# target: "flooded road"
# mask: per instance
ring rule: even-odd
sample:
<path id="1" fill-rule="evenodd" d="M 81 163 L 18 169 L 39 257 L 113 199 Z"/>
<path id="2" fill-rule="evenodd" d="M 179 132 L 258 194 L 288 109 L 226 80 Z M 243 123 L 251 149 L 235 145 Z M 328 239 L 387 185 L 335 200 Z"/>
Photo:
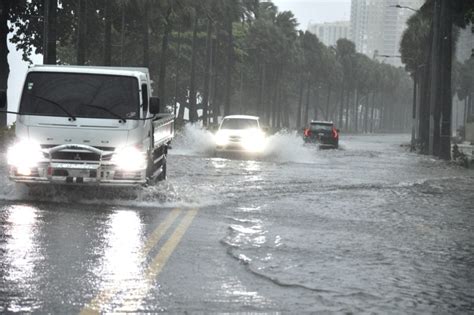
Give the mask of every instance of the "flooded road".
<path id="1" fill-rule="evenodd" d="M 0 312 L 82 313 L 107 312 L 291 312 L 469 313 L 474 311 L 474 171 L 408 152 L 400 144 L 409 142 L 409 135 L 341 136 L 341 150 L 320 150 L 312 146 L 305 146 L 301 138 L 291 133 L 271 136 L 267 154 L 257 160 L 213 158 L 211 136 L 206 132 L 188 127 L 176 140 L 168 160 L 168 180 L 155 186 L 132 190 L 104 190 L 77 188 L 45 188 L 32 190 L 8 182 L 4 163 L 0 167 Z"/>

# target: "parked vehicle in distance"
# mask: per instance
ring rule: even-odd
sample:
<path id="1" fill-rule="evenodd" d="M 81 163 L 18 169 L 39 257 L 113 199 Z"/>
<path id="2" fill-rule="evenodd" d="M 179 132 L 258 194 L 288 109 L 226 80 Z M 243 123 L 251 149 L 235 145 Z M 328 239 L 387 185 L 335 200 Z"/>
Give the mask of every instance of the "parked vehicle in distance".
<path id="1" fill-rule="evenodd" d="M 147 68 L 94 67 L 88 66 L 45 66 L 33 66 L 28 70 L 20 102 L 16 124 L 16 142 L 8 151 L 7 156 L 10 169 L 9 178 L 16 182 L 31 184 L 61 184 L 115 186 L 136 186 L 166 178 L 166 160 L 169 145 L 174 135 L 174 116 L 169 114 L 160 114 L 160 106 L 158 97 L 152 97 L 151 79 Z"/>
<path id="2" fill-rule="evenodd" d="M 216 153 L 221 153 L 225 152 L 232 153 L 237 153 L 260 154 L 265 150 L 266 141 L 266 137 L 265 133 L 261 127 L 259 121 L 259 117 L 243 115 L 231 115 L 223 118 L 215 135 L 215 149 Z"/>
<path id="3" fill-rule="evenodd" d="M 335 128 L 334 123 L 327 121 L 312 121 L 309 126 L 309 127 L 304 129 L 304 141 L 307 143 L 315 143 L 319 144 L 323 148 L 338 148 L 339 144 L 339 130 Z"/>

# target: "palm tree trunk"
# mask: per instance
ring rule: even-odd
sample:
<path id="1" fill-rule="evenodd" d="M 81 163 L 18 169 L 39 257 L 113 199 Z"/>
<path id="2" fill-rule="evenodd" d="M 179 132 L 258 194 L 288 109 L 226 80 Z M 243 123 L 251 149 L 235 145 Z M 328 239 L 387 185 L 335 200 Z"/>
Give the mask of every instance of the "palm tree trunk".
<path id="1" fill-rule="evenodd" d="M 298 107 L 296 121 L 296 127 L 297 129 L 301 128 L 302 125 L 301 124 L 303 99 L 304 85 L 304 77 L 302 74 L 300 77 L 299 92 Z"/>
<path id="2" fill-rule="evenodd" d="M 149 39 L 149 4 L 148 0 L 145 0 L 144 5 L 143 26 L 142 24 L 143 30 L 143 66 L 148 68 L 149 66 L 149 46 L 150 48 Z"/>
<path id="3" fill-rule="evenodd" d="M 106 0 L 105 5 L 105 21 L 104 42 L 104 65 L 107 66 L 111 66 L 112 62 L 111 52 L 112 24 L 112 15 L 111 0 Z"/>
<path id="4" fill-rule="evenodd" d="M 347 89 L 346 94 L 346 99 L 345 110 L 345 114 L 344 129 L 347 130 L 348 130 L 349 126 L 349 109 L 351 93 L 350 89 Z"/>
<path id="5" fill-rule="evenodd" d="M 176 118 L 176 111 L 178 102 L 178 98 L 179 78 L 180 78 L 179 73 L 180 75 L 179 68 L 181 49 L 181 25 L 180 25 L 178 30 L 177 47 L 177 54 L 176 61 L 175 74 L 174 95 L 174 115 Z M 180 110 L 182 106 L 180 102 Z"/>
<path id="6" fill-rule="evenodd" d="M 163 104 L 167 104 L 166 85 L 166 73 L 168 61 L 168 56 L 169 38 L 172 28 L 170 19 L 171 11 L 171 7 L 167 13 L 164 24 L 164 32 L 162 40 L 161 50 L 161 54 L 158 90 L 162 105 Z M 180 45 L 180 42 L 177 44 Z M 176 75 L 178 74 L 176 71 Z"/>
<path id="7" fill-rule="evenodd" d="M 329 82 L 327 92 L 326 108 L 326 111 L 325 116 L 328 121 L 330 121 L 330 104 L 331 94 L 332 86 Z"/>
<path id="8" fill-rule="evenodd" d="M 204 69 L 204 80 L 203 97 L 202 101 L 203 115 L 203 122 L 204 126 L 208 126 L 208 118 L 209 96 L 210 83 L 211 71 L 212 49 L 212 31 L 213 27 L 212 22 L 210 18 L 208 18 L 207 25 L 206 49 L 206 57 Z"/>
<path id="9" fill-rule="evenodd" d="M 307 86 L 306 102 L 305 107 L 303 124 L 305 125 L 309 123 L 309 108 L 310 102 L 311 86 L 310 79 L 308 79 Z"/>
<path id="10" fill-rule="evenodd" d="M 343 128 L 343 122 L 344 104 L 345 100 L 344 98 L 345 92 L 344 83 L 342 84 L 341 95 L 340 93 L 341 99 L 339 109 L 338 126 L 339 124 L 340 128 Z"/>
<path id="11" fill-rule="evenodd" d="M 356 97 L 354 109 L 354 130 L 357 134 L 358 131 L 358 127 L 359 113 L 359 93 L 357 89 L 355 91 Z"/>
<path id="12" fill-rule="evenodd" d="M 226 23 L 227 39 L 227 65 L 226 69 L 225 90 L 224 111 L 224 115 L 230 115 L 230 109 L 232 82 L 232 75 L 234 60 L 233 34 L 233 24 L 231 19 L 227 19 Z"/>
<path id="13" fill-rule="evenodd" d="M 79 0 L 79 7 L 78 11 L 79 15 L 78 24 L 78 32 L 77 55 L 77 65 L 84 65 L 86 58 L 86 49 L 87 27 L 87 0 Z"/>
<path id="14" fill-rule="evenodd" d="M 56 21 L 57 13 L 57 1 L 53 0 L 44 0 L 43 5 L 44 3 L 44 32 L 43 36 L 45 36 L 44 41 L 45 47 L 43 47 L 43 64 L 56 64 L 56 31 L 57 25 Z"/>
<path id="15" fill-rule="evenodd" d="M 260 71 L 259 86 L 257 106 L 258 106 L 258 116 L 263 117 L 265 113 L 264 102 L 263 97 L 265 89 L 266 79 L 266 65 L 264 61 L 263 63 L 261 63 Z"/>
<path id="16" fill-rule="evenodd" d="M 192 43 L 191 69 L 190 77 L 189 98 L 189 118 L 192 123 L 196 122 L 198 119 L 196 104 L 196 74 L 195 76 L 196 71 L 197 39 L 198 17 L 197 11 L 194 18 L 193 34 Z"/>
<path id="17" fill-rule="evenodd" d="M 374 91 L 372 99 L 371 113 L 370 124 L 370 133 L 373 133 L 374 129 L 375 110 L 376 102 L 375 103 L 376 98 L 376 91 Z"/>
<path id="18" fill-rule="evenodd" d="M 218 61 L 218 51 L 220 43 L 220 39 L 218 31 L 216 29 L 216 39 L 213 43 L 212 48 L 212 55 L 214 56 L 211 67 L 212 71 L 211 76 L 211 97 L 213 124 L 218 124 L 218 117 L 220 113 L 220 104 L 217 100 L 217 95 L 218 73 L 217 69 Z"/>

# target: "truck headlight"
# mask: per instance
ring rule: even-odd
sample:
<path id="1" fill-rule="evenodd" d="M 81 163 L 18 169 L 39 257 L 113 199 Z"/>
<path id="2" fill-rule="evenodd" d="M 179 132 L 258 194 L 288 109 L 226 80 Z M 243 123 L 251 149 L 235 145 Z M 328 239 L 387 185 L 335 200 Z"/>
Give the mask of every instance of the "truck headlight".
<path id="1" fill-rule="evenodd" d="M 37 167 L 38 163 L 43 159 L 43 154 L 41 150 L 41 146 L 36 142 L 27 140 L 23 140 L 15 144 L 8 149 L 7 154 L 7 162 L 9 165 L 17 168 L 17 172 L 21 175 L 25 175 L 27 176 L 31 174 L 31 168 Z"/>
<path id="2" fill-rule="evenodd" d="M 221 132 L 217 132 L 215 136 L 215 141 L 217 146 L 223 146 L 227 145 L 229 140 L 227 135 Z"/>
<path id="3" fill-rule="evenodd" d="M 135 147 L 131 146 L 132 147 L 126 147 L 117 150 L 117 152 L 113 154 L 111 161 L 113 163 L 120 169 L 126 171 L 137 171 L 145 169 L 147 165 L 146 153 L 142 151 Z"/>

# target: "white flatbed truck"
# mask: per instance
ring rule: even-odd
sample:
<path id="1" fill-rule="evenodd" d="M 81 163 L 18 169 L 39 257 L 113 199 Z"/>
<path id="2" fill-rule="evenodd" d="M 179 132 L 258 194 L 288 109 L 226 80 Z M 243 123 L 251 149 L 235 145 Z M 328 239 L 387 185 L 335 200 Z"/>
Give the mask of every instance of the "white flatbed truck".
<path id="1" fill-rule="evenodd" d="M 147 68 L 125 68 L 82 66 L 54 66 L 46 65 L 32 67 L 28 70 L 18 108 L 15 135 L 15 143 L 8 151 L 9 177 L 12 181 L 29 184 L 55 184 L 117 186 L 139 186 L 166 178 L 167 153 L 174 135 L 174 115 L 160 113 L 159 99 L 152 96 L 151 79 Z M 0 92 L 0 107 L 5 108 L 6 102 L 5 92 Z"/>

